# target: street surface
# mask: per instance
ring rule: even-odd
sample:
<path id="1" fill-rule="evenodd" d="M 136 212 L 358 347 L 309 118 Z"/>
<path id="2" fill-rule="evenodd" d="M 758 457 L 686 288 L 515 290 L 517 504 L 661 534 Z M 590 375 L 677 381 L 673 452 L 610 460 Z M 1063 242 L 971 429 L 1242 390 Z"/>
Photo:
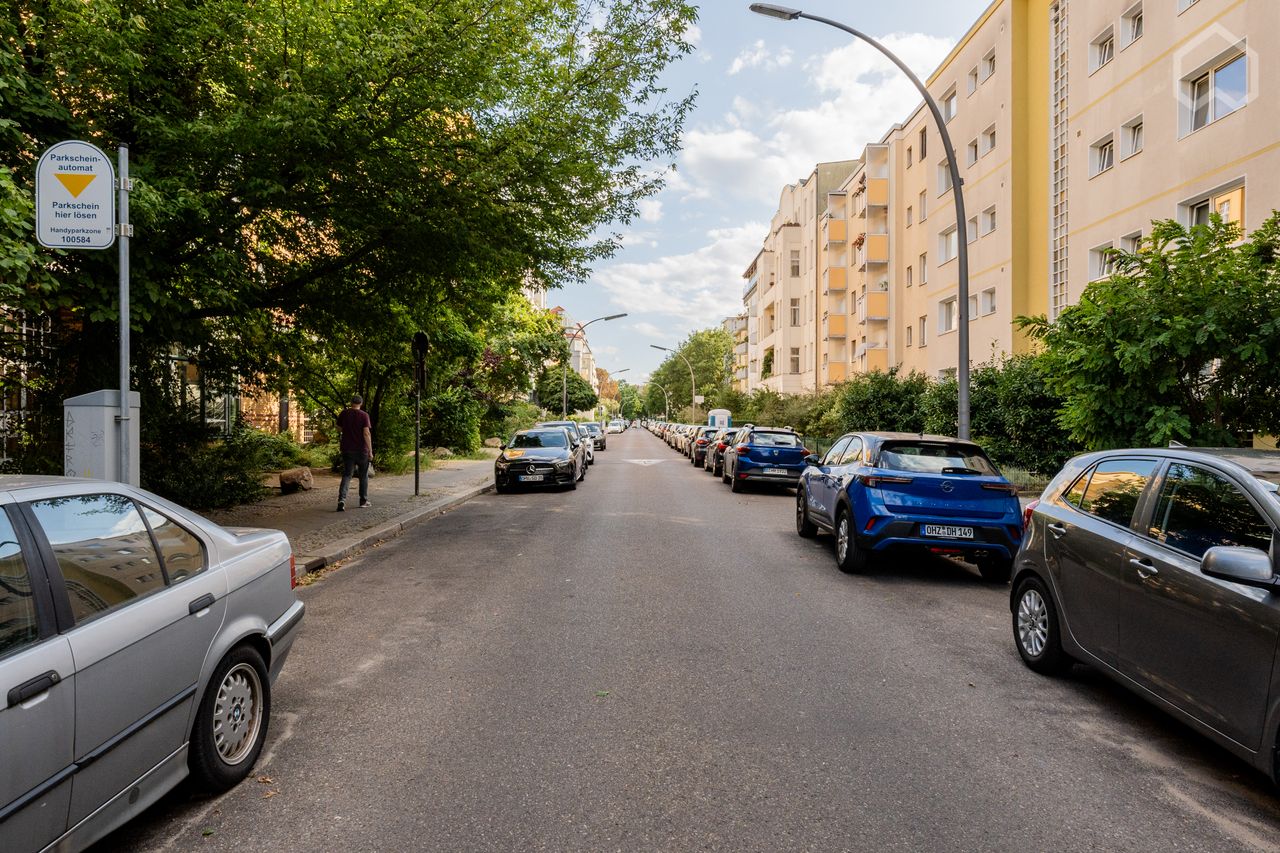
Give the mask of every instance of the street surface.
<path id="1" fill-rule="evenodd" d="M 578 491 L 484 496 L 360 557 L 302 593 L 308 608 L 303 634 L 276 688 L 270 739 L 255 774 L 228 795 L 211 800 L 177 792 L 94 851 L 699 850 L 1081 850 L 1214 851 L 1275 849 L 1280 842 L 1280 800 L 1262 776 L 1087 668 L 1053 681 L 1026 670 L 1011 644 L 1007 587 L 991 587 L 968 568 L 938 559 L 896 560 L 863 577 L 843 577 L 834 566 L 830 536 L 809 543 L 794 535 L 792 494 L 755 491 L 738 496 L 638 427 L 612 437 Z"/>

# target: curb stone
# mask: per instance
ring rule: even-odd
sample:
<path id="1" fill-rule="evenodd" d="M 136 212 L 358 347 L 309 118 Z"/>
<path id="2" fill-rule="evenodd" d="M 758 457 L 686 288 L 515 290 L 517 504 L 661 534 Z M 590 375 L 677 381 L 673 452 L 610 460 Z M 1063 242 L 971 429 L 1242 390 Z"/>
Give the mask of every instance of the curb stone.
<path id="1" fill-rule="evenodd" d="M 494 489 L 492 482 L 470 488 L 463 492 L 445 497 L 354 536 L 341 538 L 325 545 L 321 553 L 314 555 L 298 555 L 296 559 L 300 568 L 307 574 L 354 555 L 375 544 L 398 537 L 413 526 L 446 513 L 474 498 Z"/>

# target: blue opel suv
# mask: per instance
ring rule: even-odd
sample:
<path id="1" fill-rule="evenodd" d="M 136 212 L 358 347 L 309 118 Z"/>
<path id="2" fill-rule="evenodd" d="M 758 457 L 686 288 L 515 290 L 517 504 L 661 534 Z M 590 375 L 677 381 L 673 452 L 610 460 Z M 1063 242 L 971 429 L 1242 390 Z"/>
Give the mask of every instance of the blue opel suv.
<path id="1" fill-rule="evenodd" d="M 797 489 L 796 526 L 799 536 L 810 538 L 822 528 L 835 534 L 837 567 L 848 574 L 863 571 L 873 553 L 905 549 L 955 556 L 976 564 L 984 580 L 1006 584 L 1022 538 L 1022 519 L 1015 487 L 1005 478 L 977 444 L 952 438 L 920 434 L 868 432 L 843 435 L 821 459 L 810 455 Z"/>
<path id="2" fill-rule="evenodd" d="M 722 468 L 722 480 L 731 486 L 732 491 L 739 492 L 749 482 L 795 487 L 805 469 L 808 450 L 804 448 L 798 436 L 791 430 L 746 425 L 731 439 L 727 439 Z"/>

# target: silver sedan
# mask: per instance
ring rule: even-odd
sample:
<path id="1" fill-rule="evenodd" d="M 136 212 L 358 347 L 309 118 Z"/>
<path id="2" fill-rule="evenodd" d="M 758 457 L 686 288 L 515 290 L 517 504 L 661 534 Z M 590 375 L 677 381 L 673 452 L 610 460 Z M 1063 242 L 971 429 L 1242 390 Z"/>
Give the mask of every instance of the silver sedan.
<path id="1" fill-rule="evenodd" d="M 297 634 L 305 609 L 294 593 L 294 563 L 288 538 L 278 531 L 226 529 L 157 496 L 116 483 L 51 477 L 0 476 L 0 779 L 0 851 L 81 850 L 141 812 L 189 775 L 206 791 L 224 791 L 248 776 L 262 748 L 270 719 L 271 690 Z"/>

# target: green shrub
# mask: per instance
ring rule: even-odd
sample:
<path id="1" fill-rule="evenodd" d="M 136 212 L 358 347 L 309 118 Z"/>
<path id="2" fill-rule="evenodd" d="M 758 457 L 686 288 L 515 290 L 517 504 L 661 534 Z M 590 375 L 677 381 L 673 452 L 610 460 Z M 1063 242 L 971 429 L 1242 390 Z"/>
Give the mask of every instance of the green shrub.
<path id="1" fill-rule="evenodd" d="M 142 487 L 196 510 L 227 507 L 260 500 L 267 491 L 262 483 L 263 461 L 266 457 L 260 432 L 241 423 L 227 435 L 222 436 L 187 413 L 170 411 L 156 413 L 145 421 L 141 447 Z"/>
<path id="2" fill-rule="evenodd" d="M 465 388 L 452 387 L 438 394 L 424 399 L 422 407 L 422 444 L 424 448 L 443 446 L 464 453 L 470 453 L 481 446 L 480 424 L 484 408 Z"/>

